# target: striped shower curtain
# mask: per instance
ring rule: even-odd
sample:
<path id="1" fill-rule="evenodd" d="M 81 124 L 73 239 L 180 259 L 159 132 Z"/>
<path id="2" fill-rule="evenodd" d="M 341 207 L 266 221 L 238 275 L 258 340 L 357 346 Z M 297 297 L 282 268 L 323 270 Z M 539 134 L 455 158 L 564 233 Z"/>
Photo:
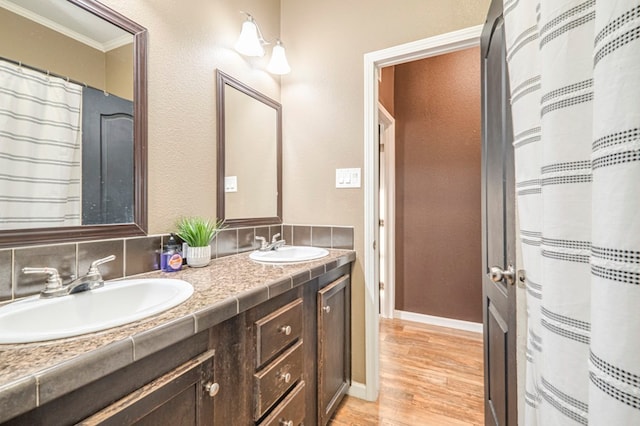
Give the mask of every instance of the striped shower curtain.
<path id="1" fill-rule="evenodd" d="M 516 160 L 516 186 L 524 266 L 527 276 L 528 345 L 527 349 L 525 411 L 526 425 L 640 425 L 640 1 L 634 0 L 504 0 L 504 13 Z"/>
<path id="2" fill-rule="evenodd" d="M 4 61 L 0 61 L 0 229 L 13 229 L 81 225 L 81 112 L 82 90 L 81 86 Z"/>

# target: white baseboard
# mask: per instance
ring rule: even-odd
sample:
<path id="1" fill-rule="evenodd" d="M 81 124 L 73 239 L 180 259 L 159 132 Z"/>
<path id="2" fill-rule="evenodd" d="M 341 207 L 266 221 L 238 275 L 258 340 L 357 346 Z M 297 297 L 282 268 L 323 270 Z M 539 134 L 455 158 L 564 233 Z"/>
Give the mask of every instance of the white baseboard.
<path id="1" fill-rule="evenodd" d="M 366 385 L 358 382 L 352 381 L 352 383 L 350 387 L 347 392 L 348 395 L 360 399 L 366 400 Z"/>
<path id="2" fill-rule="evenodd" d="M 433 316 L 405 311 L 395 310 L 394 313 L 395 318 L 431 325 L 439 326 L 474 332 L 481 333 L 483 332 L 483 324 L 479 323 Z"/>

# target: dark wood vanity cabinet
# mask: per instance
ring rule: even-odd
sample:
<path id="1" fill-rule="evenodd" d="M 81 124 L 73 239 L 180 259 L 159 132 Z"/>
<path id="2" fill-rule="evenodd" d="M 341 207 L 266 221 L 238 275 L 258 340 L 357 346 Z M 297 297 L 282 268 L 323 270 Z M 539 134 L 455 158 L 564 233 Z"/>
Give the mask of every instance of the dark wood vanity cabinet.
<path id="1" fill-rule="evenodd" d="M 107 426 L 136 425 L 140 426 L 175 425 L 188 425 L 201 426 L 213 424 L 213 399 L 219 391 L 219 385 L 214 380 L 214 350 L 210 350 L 185 363 L 79 423 L 84 426 L 100 425 Z"/>
<path id="2" fill-rule="evenodd" d="M 350 386 L 350 310 L 347 306 L 350 302 L 350 296 L 349 275 L 340 278 L 318 291 L 317 296 L 317 315 L 318 321 L 317 340 L 318 414 L 318 424 L 326 425 Z"/>
<path id="3" fill-rule="evenodd" d="M 350 386 L 351 367 L 350 304 L 350 264 L 321 275 L 305 284 L 272 299 L 242 314 L 245 333 L 245 380 L 248 398 L 243 399 L 244 406 L 230 411 L 251 413 L 245 417 L 236 415 L 234 425 L 285 425 L 290 426 L 309 425 L 326 425 Z M 229 424 L 230 418 L 222 418 L 216 413 L 216 425 Z"/>
<path id="4" fill-rule="evenodd" d="M 194 425 L 275 426 L 326 425 L 350 385 L 350 263 L 332 270 L 222 322 L 213 327 L 163 349 L 44 405 L 11 420 L 6 424 L 39 425 L 57 424 L 110 425 Z"/>
<path id="5" fill-rule="evenodd" d="M 204 386 L 215 377 L 214 353 L 209 346 L 209 333 L 205 331 L 192 336 L 137 361 L 129 365 L 10 420 L 2 425 L 46 426 L 51 425 L 69 425 L 87 422 L 84 424 L 135 424 L 136 420 L 151 419 L 156 415 L 160 415 L 166 408 L 176 415 L 179 406 L 183 413 L 198 412 L 192 423 L 182 422 L 178 424 L 212 424 L 207 422 L 213 407 L 211 398 L 205 397 Z M 83 373 L 79 370 L 69 372 L 70 375 Z"/>
<path id="6" fill-rule="evenodd" d="M 304 342 L 302 338 L 303 324 L 303 305 L 301 297 L 253 323 L 255 342 L 254 348 L 256 370 L 253 376 L 253 393 L 254 397 L 253 420 L 258 421 L 273 407 L 297 384 L 303 380 L 304 368 L 303 348 Z M 292 419 L 282 418 L 283 422 L 293 421 Z"/>

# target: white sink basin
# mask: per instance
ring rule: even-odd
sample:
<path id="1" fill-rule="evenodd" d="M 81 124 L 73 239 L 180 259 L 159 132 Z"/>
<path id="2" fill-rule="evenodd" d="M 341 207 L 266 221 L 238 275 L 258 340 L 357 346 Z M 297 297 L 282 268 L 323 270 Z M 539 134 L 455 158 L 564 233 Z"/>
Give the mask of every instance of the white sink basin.
<path id="1" fill-rule="evenodd" d="M 36 296 L 12 303 L 0 308 L 0 343 L 22 343 L 42 341 L 74 336 L 102 330 L 136 321 L 167 310 L 187 300 L 193 294 L 193 287 L 186 281 L 174 279 L 133 279 L 109 282 L 102 288 L 49 299 L 42 299 Z"/>
<path id="2" fill-rule="evenodd" d="M 326 249 L 317 247 L 305 246 L 283 246 L 276 250 L 264 251 L 255 251 L 250 254 L 250 259 L 260 262 L 273 263 L 287 263 L 308 261 L 318 259 L 326 256 L 330 253 Z"/>

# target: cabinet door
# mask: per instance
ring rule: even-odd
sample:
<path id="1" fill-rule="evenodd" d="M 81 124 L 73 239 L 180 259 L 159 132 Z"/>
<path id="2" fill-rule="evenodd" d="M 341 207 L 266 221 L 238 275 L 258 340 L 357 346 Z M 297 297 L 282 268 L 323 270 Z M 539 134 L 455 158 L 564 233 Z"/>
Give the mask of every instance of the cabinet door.
<path id="1" fill-rule="evenodd" d="M 318 381 L 318 424 L 326 425 L 350 385 L 350 297 L 349 289 L 350 277 L 346 275 L 333 282 L 318 292 L 318 335 L 317 339 L 318 355 L 317 365 Z"/>
<path id="2" fill-rule="evenodd" d="M 89 418 L 79 423 L 81 425 L 158 425 L 164 424 L 171 425 L 213 425 L 213 397 L 217 392 L 217 384 L 213 382 L 213 361 L 214 351 L 210 350 L 173 370 L 102 410 Z"/>

